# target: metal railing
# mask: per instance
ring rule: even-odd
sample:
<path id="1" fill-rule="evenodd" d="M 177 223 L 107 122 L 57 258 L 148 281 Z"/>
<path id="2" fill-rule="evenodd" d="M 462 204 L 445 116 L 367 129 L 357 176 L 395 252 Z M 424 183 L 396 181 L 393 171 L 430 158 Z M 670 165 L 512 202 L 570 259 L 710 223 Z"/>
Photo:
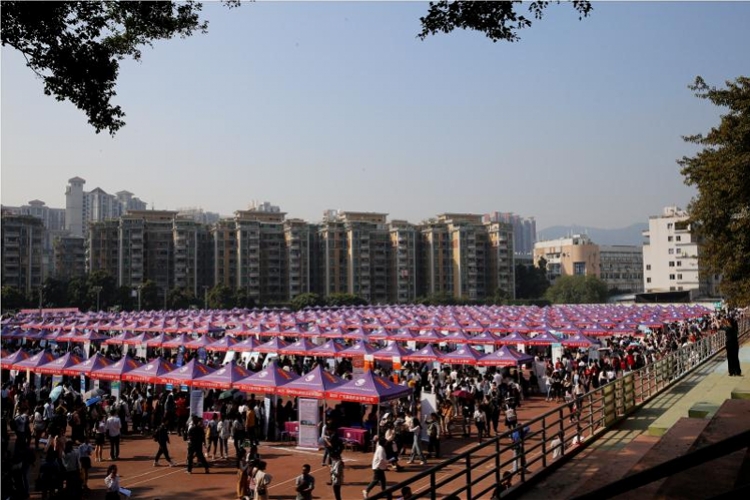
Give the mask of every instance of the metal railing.
<path id="1" fill-rule="evenodd" d="M 727 337 L 721 331 L 680 348 L 661 359 L 631 372 L 584 395 L 579 409 L 572 410 L 568 402 L 521 425 L 527 432 L 514 442 L 512 438 L 515 430 L 509 430 L 456 456 L 443 460 L 438 464 L 382 491 L 370 493 L 369 499 L 389 499 L 399 496 L 402 488 L 408 486 L 413 492 L 413 498 L 427 498 L 434 500 L 449 495 L 459 495 L 468 500 L 489 498 L 499 484 L 513 485 L 503 495 L 515 496 L 530 479 L 559 466 L 604 432 L 621 421 L 724 349 Z M 742 318 L 740 322 L 740 339 L 750 334 L 750 318 Z M 559 435 L 563 436 L 562 445 L 552 442 Z M 555 447 L 562 447 L 559 457 L 555 458 Z"/>

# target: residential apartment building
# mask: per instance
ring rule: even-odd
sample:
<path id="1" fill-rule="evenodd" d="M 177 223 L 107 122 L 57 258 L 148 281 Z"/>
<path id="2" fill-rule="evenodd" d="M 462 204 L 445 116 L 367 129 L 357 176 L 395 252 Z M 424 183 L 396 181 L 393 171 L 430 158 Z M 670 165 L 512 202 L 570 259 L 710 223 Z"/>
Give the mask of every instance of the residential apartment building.
<path id="1" fill-rule="evenodd" d="M 649 218 L 649 229 L 642 233 L 647 240 L 643 246 L 643 267 L 644 289 L 645 293 L 689 291 L 692 296 L 718 296 L 719 276 L 702 276 L 700 270 L 700 244 L 692 229 L 687 212 L 675 206 L 665 207 L 661 216 L 653 216 Z"/>
<path id="2" fill-rule="evenodd" d="M 310 293 L 312 289 L 312 281 L 314 277 L 314 270 L 312 253 L 314 249 L 314 228 L 304 220 L 298 219 L 289 219 L 284 222 L 284 233 L 286 253 L 286 264 L 285 268 L 287 273 L 285 280 L 286 290 L 286 298 L 291 299 L 301 294 Z"/>
<path id="3" fill-rule="evenodd" d="M 109 221 L 93 222 L 89 225 L 88 237 L 84 240 L 86 268 L 87 273 L 102 271 L 118 279 L 118 285 L 120 282 L 120 256 L 121 252 L 120 239 L 120 220 L 107 220 Z M 142 273 L 140 273 L 137 280 L 128 282 L 140 283 L 142 279 Z M 142 259 L 142 249 L 138 249 L 138 258 Z M 131 257 L 129 253 L 125 258 L 129 262 Z"/>
<path id="4" fill-rule="evenodd" d="M 235 223 L 233 219 L 221 219 L 210 228 L 213 246 L 213 260 L 214 276 L 212 282 L 214 286 L 222 286 L 233 288 L 237 287 L 237 272 L 238 268 L 237 263 L 238 258 L 237 247 L 237 235 Z"/>
<path id="5" fill-rule="evenodd" d="M 418 232 L 416 226 L 405 221 L 399 220 L 394 220 L 389 223 L 388 230 L 390 243 L 389 254 L 389 260 L 388 303 L 401 304 L 412 303 L 418 295 L 417 280 L 418 259 L 419 255 L 418 250 Z"/>
<path id="6" fill-rule="evenodd" d="M 86 275 L 86 243 L 83 237 L 62 236 L 54 239 L 53 249 L 55 276 L 57 279 L 67 280 L 78 277 L 82 277 Z"/>
<path id="7" fill-rule="evenodd" d="M 600 255 L 599 246 L 592 242 L 587 235 L 574 235 L 570 237 L 544 241 L 536 243 L 534 249 L 534 262 L 536 266 L 543 257 L 547 263 L 547 276 L 552 284 L 560 276 L 580 275 L 587 276 L 592 275 L 600 278 Z"/>
<path id="8" fill-rule="evenodd" d="M 340 220 L 336 211 L 327 211 L 321 223 L 317 225 L 317 235 L 316 239 L 318 271 L 319 280 L 314 287 L 314 292 L 323 296 L 327 296 L 338 293 L 348 293 L 348 253 L 348 236 L 344 222 Z"/>
<path id="9" fill-rule="evenodd" d="M 483 216 L 484 223 L 497 222 L 505 223 L 511 225 L 513 230 L 513 250 L 515 255 L 526 255 L 531 256 L 534 250 L 534 246 L 536 242 L 536 224 L 534 216 L 526 218 L 511 212 L 508 213 L 495 212 Z"/>
<path id="10" fill-rule="evenodd" d="M 487 257 L 488 257 L 487 272 L 488 283 L 486 293 L 490 296 L 494 295 L 497 290 L 504 292 L 505 296 L 511 299 L 515 298 L 515 269 L 516 255 L 514 251 L 516 230 L 511 224 L 504 222 L 491 220 L 484 223 L 488 234 Z"/>
<path id="11" fill-rule="evenodd" d="M 431 219 L 419 225 L 420 260 L 418 280 L 419 296 L 426 296 L 444 294 L 452 296 L 454 292 L 453 281 L 452 244 L 447 225 L 435 219 Z"/>
<path id="12" fill-rule="evenodd" d="M 100 188 L 96 188 L 89 192 L 84 191 L 85 180 L 79 177 L 69 179 L 66 190 L 65 228 L 71 236 L 86 237 L 90 222 L 99 222 L 111 219 L 116 219 L 130 211 L 146 211 L 146 204 L 128 191 L 120 191 L 113 195 L 109 194 Z"/>
<path id="13" fill-rule="evenodd" d="M 213 250 L 214 246 L 209 227 L 190 218 L 184 218 L 178 215 L 173 221 L 172 233 L 174 248 L 174 276 L 172 288 L 184 289 L 195 297 L 203 297 L 203 287 L 213 282 Z"/>
<path id="14" fill-rule="evenodd" d="M 622 293 L 643 293 L 643 247 L 631 245 L 599 245 L 600 259 L 600 277 L 608 286 L 610 290 L 616 290 Z"/>
<path id="15" fill-rule="evenodd" d="M 236 288 L 245 289 L 250 297 L 271 302 L 282 302 L 288 299 L 285 282 L 286 274 L 286 244 L 284 223 L 285 213 L 251 209 L 235 212 L 235 224 L 237 247 L 237 279 Z"/>
<path id="16" fill-rule="evenodd" d="M 40 218 L 29 215 L 17 215 L 10 212 L 3 211 L 1 217 L 2 246 L 0 249 L 2 257 L 2 286 L 11 286 L 28 295 L 41 286 L 44 278 L 43 269 L 43 261 L 45 229 L 43 222 Z"/>

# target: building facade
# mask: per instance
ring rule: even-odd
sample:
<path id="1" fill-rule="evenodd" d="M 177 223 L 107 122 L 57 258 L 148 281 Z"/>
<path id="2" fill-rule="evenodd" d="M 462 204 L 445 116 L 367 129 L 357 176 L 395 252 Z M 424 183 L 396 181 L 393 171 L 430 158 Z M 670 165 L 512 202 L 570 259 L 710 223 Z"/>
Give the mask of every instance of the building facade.
<path id="1" fill-rule="evenodd" d="M 66 199 L 65 218 L 65 228 L 71 236 L 87 237 L 90 222 L 99 222 L 111 219 L 116 219 L 130 211 L 146 211 L 146 203 L 136 197 L 128 191 L 120 191 L 113 195 L 109 194 L 100 188 L 96 188 L 90 192 L 84 191 L 85 180 L 79 177 L 69 179 L 65 194 Z"/>
<path id="2" fill-rule="evenodd" d="M 537 242 L 534 248 L 534 262 L 536 266 L 543 257 L 547 263 L 547 277 L 552 284 L 560 276 L 582 275 L 600 277 L 600 255 L 599 246 L 593 243 L 587 235 L 574 235 L 570 237 Z"/>
<path id="3" fill-rule="evenodd" d="M 643 246 L 643 267 L 644 291 L 648 293 L 689 291 L 692 296 L 718 296 L 719 276 L 703 275 L 700 270 L 700 257 L 701 247 L 697 237 L 693 232 L 687 212 L 675 206 L 666 207 L 660 216 L 649 217 L 649 229 L 642 233 L 646 240 Z"/>
<path id="4" fill-rule="evenodd" d="M 18 215 L 8 212 L 3 212 L 1 216 L 2 247 L 0 249 L 2 253 L 2 285 L 14 287 L 28 296 L 35 290 L 40 288 L 44 280 L 43 263 L 45 228 L 42 220 L 37 217 L 29 215 Z"/>
<path id="5" fill-rule="evenodd" d="M 607 284 L 609 289 L 621 293 L 643 293 L 643 252 L 642 247 L 631 245 L 599 245 L 600 257 L 600 278 Z"/>
<path id="6" fill-rule="evenodd" d="M 536 223 L 534 217 L 525 217 L 512 213 L 493 212 L 493 213 L 485 215 L 483 219 L 485 223 L 498 222 L 509 224 L 513 230 L 513 240 L 514 244 L 513 249 L 515 255 L 524 255 L 531 256 L 534 250 L 534 246 L 537 240 L 536 235 Z"/>
<path id="7" fill-rule="evenodd" d="M 66 236 L 62 236 L 54 239 L 54 248 L 53 252 L 54 258 L 55 277 L 62 280 L 67 280 L 78 277 L 82 277 L 86 275 L 86 243 L 84 239 L 79 237 Z"/>

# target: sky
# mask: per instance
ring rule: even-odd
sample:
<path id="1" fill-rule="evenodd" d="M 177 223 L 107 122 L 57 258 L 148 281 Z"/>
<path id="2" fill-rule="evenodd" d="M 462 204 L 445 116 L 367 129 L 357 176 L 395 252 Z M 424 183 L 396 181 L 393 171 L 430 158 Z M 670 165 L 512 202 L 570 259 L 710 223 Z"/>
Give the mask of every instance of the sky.
<path id="1" fill-rule="evenodd" d="M 126 125 L 114 138 L 105 133 L 97 135 L 77 107 L 47 96 L 20 54 L 3 46 L 0 75 L 0 175 L 2 204 L 16 206 L 38 198 L 52 207 L 64 207 L 66 180 L 78 175 L 86 180 L 85 190 L 130 191 L 156 209 L 195 207 L 228 216 L 256 201 L 271 201 L 290 216 L 317 222 L 326 209 L 381 212 L 416 223 L 444 212 L 487 213 L 499 210 L 536 218 L 538 228 L 573 224 L 596 228 L 618 228 L 644 222 L 668 205 L 686 206 L 696 190 L 685 185 L 676 160 L 697 150 L 681 136 L 707 131 L 719 121 L 721 109 L 695 97 L 688 87 L 698 74 L 717 87 L 750 71 L 750 2 L 597 2 L 590 17 L 580 21 L 571 5 L 550 5 L 542 19 L 523 31 L 519 43 L 492 42 L 480 33 L 460 30 L 419 40 L 420 17 L 427 12 L 427 2 L 258 2 L 231 9 L 217 3 L 204 3 L 203 17 L 209 21 L 209 34 L 160 42 L 143 51 L 142 62 L 123 61 L 114 102 L 124 108 Z"/>

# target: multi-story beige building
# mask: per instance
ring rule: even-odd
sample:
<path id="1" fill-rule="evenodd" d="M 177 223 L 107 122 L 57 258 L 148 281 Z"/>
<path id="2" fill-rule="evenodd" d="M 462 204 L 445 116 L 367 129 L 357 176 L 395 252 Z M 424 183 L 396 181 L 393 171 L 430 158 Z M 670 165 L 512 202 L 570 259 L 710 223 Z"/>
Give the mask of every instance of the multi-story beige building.
<path id="1" fill-rule="evenodd" d="M 237 272 L 238 268 L 237 263 L 238 256 L 237 251 L 237 235 L 234 219 L 221 219 L 211 227 L 211 234 L 213 242 L 213 260 L 214 274 L 212 282 L 214 286 L 222 285 L 234 289 L 237 285 Z"/>
<path id="2" fill-rule="evenodd" d="M 702 275 L 700 269 L 700 257 L 701 247 L 696 235 L 693 233 L 687 212 L 675 206 L 665 207 L 662 215 L 649 217 L 649 229 L 642 233 L 647 240 L 643 246 L 643 267 L 644 289 L 645 293 L 689 291 L 692 296 L 718 296 L 719 276 Z"/>
<path id="3" fill-rule="evenodd" d="M 287 292 L 285 283 L 286 273 L 286 244 L 284 222 L 285 214 L 281 212 L 272 212 L 253 209 L 235 212 L 235 219 L 237 247 L 237 280 L 236 289 L 245 289 L 250 297 L 270 302 L 282 302 L 287 300 Z"/>
<path id="4" fill-rule="evenodd" d="M 110 275 L 119 279 L 120 243 L 119 233 L 120 231 L 120 220 L 109 220 L 106 221 L 90 223 L 88 237 L 84 240 L 85 249 L 86 271 L 89 273 L 96 271 L 103 271 Z"/>
<path id="5" fill-rule="evenodd" d="M 402 304 L 413 302 L 418 295 L 417 290 L 418 248 L 418 233 L 415 226 L 405 221 L 399 220 L 392 220 L 388 227 L 390 242 L 389 274 L 388 291 L 388 302 Z"/>
<path id="6" fill-rule="evenodd" d="M 213 261 L 212 257 L 213 243 L 208 226 L 197 222 L 191 218 L 184 218 L 178 215 L 173 224 L 174 260 L 174 276 L 173 287 L 188 291 L 194 297 L 202 297 L 203 287 L 213 282 Z"/>
<path id="7" fill-rule="evenodd" d="M 146 211 L 146 203 L 136 197 L 128 191 L 120 191 L 113 195 L 109 194 L 100 188 L 87 192 L 83 188 L 86 181 L 79 177 L 70 178 L 66 190 L 65 228 L 71 236 L 87 237 L 90 222 L 99 222 L 117 218 L 129 211 Z"/>
<path id="8" fill-rule="evenodd" d="M 598 245 L 594 244 L 587 235 L 574 235 L 570 237 L 537 242 L 534 248 L 534 264 L 537 265 L 542 257 L 547 261 L 547 276 L 552 284 L 557 277 L 574 275 L 593 276 L 600 277 L 600 253 Z"/>
<path id="9" fill-rule="evenodd" d="M 1 219 L 2 245 L 1 249 L 2 273 L 2 285 L 14 287 L 27 295 L 40 288 L 44 279 L 43 270 L 44 236 L 45 230 L 43 221 L 35 216 L 25 215 L 17 215 L 7 212 L 2 212 Z"/>
<path id="10" fill-rule="evenodd" d="M 516 256 L 514 239 L 517 231 L 510 223 L 490 220 L 485 220 L 485 226 L 488 233 L 488 281 L 487 294 L 492 295 L 498 290 L 502 291 L 507 298 L 515 298 L 515 260 Z"/>
<path id="11" fill-rule="evenodd" d="M 419 241 L 421 248 L 421 264 L 418 279 L 420 295 L 431 295 L 444 294 L 453 295 L 453 281 L 452 248 L 447 225 L 432 219 L 422 223 L 419 227 Z"/>
<path id="12" fill-rule="evenodd" d="M 318 272 L 319 280 L 314 289 L 319 295 L 326 296 L 338 293 L 348 293 L 348 235 L 343 221 L 339 220 L 336 212 L 328 211 L 321 222 L 317 227 L 317 240 Z"/>
<path id="13" fill-rule="evenodd" d="M 313 236 L 314 231 L 309 223 L 300 219 L 289 219 L 284 222 L 284 230 L 286 253 L 286 267 L 287 274 L 285 280 L 287 290 L 285 295 L 290 299 L 304 293 L 308 293 L 312 290 L 313 268 L 312 264 Z"/>

